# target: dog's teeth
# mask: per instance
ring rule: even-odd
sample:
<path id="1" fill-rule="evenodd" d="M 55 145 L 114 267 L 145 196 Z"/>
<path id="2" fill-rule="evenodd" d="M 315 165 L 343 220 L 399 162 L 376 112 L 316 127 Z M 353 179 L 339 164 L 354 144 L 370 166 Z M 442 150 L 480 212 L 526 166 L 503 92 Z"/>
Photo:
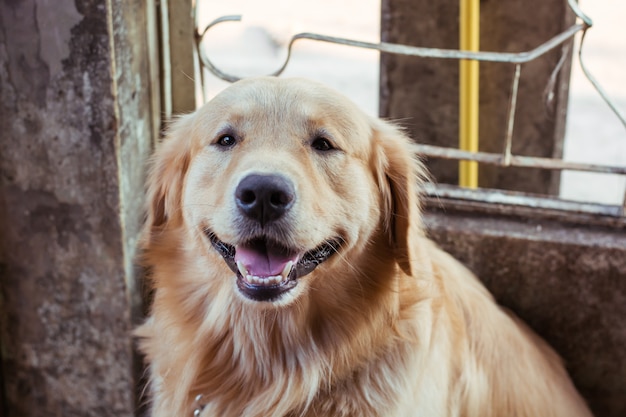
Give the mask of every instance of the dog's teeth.
<path id="1" fill-rule="evenodd" d="M 241 261 L 237 261 L 237 267 L 242 276 L 242 277 L 246 277 L 249 275 L 248 271 Z"/>
<path id="2" fill-rule="evenodd" d="M 290 273 L 292 269 L 293 265 L 293 261 L 289 261 L 285 266 L 279 278 L 284 279 L 282 278 L 286 279 Z"/>
<path id="3" fill-rule="evenodd" d="M 267 286 L 279 284 L 286 278 L 282 275 L 280 275 L 265 277 L 259 277 L 251 274 L 243 275 L 245 280 L 250 284 Z"/>

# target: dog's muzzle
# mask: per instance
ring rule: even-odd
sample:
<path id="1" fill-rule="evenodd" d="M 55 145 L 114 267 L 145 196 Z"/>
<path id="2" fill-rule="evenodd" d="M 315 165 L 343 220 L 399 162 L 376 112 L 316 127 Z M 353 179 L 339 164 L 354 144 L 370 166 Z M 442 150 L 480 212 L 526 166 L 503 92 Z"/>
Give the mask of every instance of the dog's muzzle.
<path id="1" fill-rule="evenodd" d="M 235 202 L 241 216 L 237 226 L 245 237 L 240 243 L 233 245 L 221 241 L 211 229 L 204 230 L 213 247 L 218 251 L 232 271 L 237 274 L 237 286 L 241 293 L 252 300 L 261 301 L 274 301 L 297 285 L 298 279 L 308 274 L 338 251 L 344 241 L 340 237 L 327 240 L 314 249 L 304 252 L 281 243 L 281 237 L 288 233 L 285 218 L 296 202 L 295 188 L 290 180 L 280 175 L 253 173 L 244 177 L 237 186 L 234 195 Z"/>

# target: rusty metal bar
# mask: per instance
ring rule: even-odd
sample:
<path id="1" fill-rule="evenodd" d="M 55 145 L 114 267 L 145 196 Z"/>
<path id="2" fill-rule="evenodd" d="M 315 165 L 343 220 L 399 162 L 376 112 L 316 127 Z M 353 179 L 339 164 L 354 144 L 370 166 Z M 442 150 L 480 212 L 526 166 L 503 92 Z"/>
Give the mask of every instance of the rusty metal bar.
<path id="1" fill-rule="evenodd" d="M 511 166 L 515 167 L 536 168 L 554 170 L 568 170 L 583 171 L 610 174 L 626 175 L 626 166 L 612 166 L 572 162 L 549 158 L 510 155 L 510 160 L 507 162 L 503 155 L 483 152 L 470 152 L 461 150 L 454 148 L 445 148 L 431 145 L 417 144 L 415 147 L 418 153 L 424 156 L 458 160 L 470 160 L 492 165 L 506 167 Z"/>
<path id="2" fill-rule="evenodd" d="M 566 30 L 543 44 L 530 51 L 518 53 L 486 52 L 478 52 L 454 50 L 417 47 L 387 43 L 382 42 L 378 44 L 322 35 L 310 33 L 303 33 L 295 35 L 289 45 L 290 47 L 296 41 L 300 39 L 307 39 L 377 50 L 381 52 L 406 55 L 427 58 L 452 59 L 464 59 L 480 61 L 510 63 L 520 64 L 529 62 L 543 55 L 571 38 L 577 33 L 585 28 L 585 24 L 576 24 Z M 282 71 L 286 65 L 283 65 Z"/>
<path id="3" fill-rule="evenodd" d="M 508 115 L 507 127 L 505 139 L 505 146 L 503 152 L 503 161 L 506 167 L 511 164 L 512 153 L 511 152 L 515 113 L 517 104 L 518 89 L 521 71 L 521 65 L 516 63 L 512 84 Z"/>
<path id="4" fill-rule="evenodd" d="M 587 26 L 591 27 L 593 24 L 592 19 L 587 16 L 580 8 L 577 0 L 568 0 L 568 5 L 575 15 L 583 21 Z"/>
<path id="5" fill-rule="evenodd" d="M 305 39 L 380 51 L 380 52 L 413 56 L 425 58 L 454 59 L 460 59 L 521 64 L 531 61 L 543 55 L 570 39 L 577 33 L 587 28 L 586 24 L 575 24 L 558 35 L 530 51 L 518 53 L 486 52 L 478 52 L 455 50 L 418 47 L 380 42 L 382 43 L 373 43 L 306 32 L 297 34 L 292 37 L 287 48 L 287 56 L 281 67 L 269 75 L 278 76 L 286 69 L 291 57 L 293 44 L 298 40 Z M 222 16 L 213 21 L 201 32 L 196 32 L 196 41 L 200 56 L 203 64 L 218 77 L 229 82 L 239 81 L 240 77 L 226 73 L 220 70 L 213 64 L 205 53 L 201 52 L 200 44 L 209 29 L 220 23 L 241 21 L 242 15 Z"/>
<path id="6" fill-rule="evenodd" d="M 497 204 L 507 206 L 514 206 L 527 207 L 536 209 L 562 211 L 570 213 L 585 214 L 599 216 L 607 216 L 620 219 L 623 215 L 620 205 L 608 205 L 580 202 L 565 200 L 554 197 L 542 197 L 527 195 L 528 194 L 509 191 L 488 189 L 468 189 L 451 185 L 426 183 L 423 187 L 422 191 L 428 196 L 437 199 L 452 199 L 483 203 Z"/>

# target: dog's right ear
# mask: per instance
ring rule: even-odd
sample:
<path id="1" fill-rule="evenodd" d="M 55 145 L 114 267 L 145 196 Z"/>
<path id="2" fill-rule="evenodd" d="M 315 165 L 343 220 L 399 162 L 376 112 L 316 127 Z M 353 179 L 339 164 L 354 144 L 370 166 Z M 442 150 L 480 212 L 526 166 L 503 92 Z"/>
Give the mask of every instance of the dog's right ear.
<path id="1" fill-rule="evenodd" d="M 416 156 L 416 151 L 410 140 L 401 129 L 391 124 L 375 119 L 373 123 L 374 159 L 373 163 L 381 196 L 384 227 L 388 233 L 390 243 L 394 249 L 396 259 L 404 272 L 408 275 L 412 275 L 413 252 L 412 243 L 416 237 L 422 234 L 422 226 L 418 192 L 419 185 L 423 182 L 427 175 L 424 167 Z"/>
<path id="2" fill-rule="evenodd" d="M 190 162 L 192 125 L 190 116 L 182 116 L 171 124 L 167 130 L 166 136 L 158 146 L 152 158 L 147 181 L 147 221 L 145 226 L 149 236 L 153 230 L 164 228 L 166 225 L 182 221 L 182 214 L 180 209 L 182 204 L 182 194 L 184 183 L 184 178 Z"/>

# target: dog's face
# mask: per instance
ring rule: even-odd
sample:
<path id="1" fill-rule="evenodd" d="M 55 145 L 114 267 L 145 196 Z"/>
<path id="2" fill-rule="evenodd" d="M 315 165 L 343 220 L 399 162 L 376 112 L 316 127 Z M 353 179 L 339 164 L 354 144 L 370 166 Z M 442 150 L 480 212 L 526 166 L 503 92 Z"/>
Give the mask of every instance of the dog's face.
<path id="1" fill-rule="evenodd" d="M 264 78 L 236 83 L 195 113 L 180 120 L 157 155 L 150 187 L 151 208 L 150 219 L 154 228 L 183 227 L 199 246 L 209 262 L 222 268 L 220 279 L 245 301 L 267 305 L 285 305 L 305 295 L 321 279 L 333 279 L 342 269 L 351 268 L 349 258 L 365 251 L 372 238 L 382 233 L 389 237 L 389 242 L 405 252 L 408 214 L 415 169 L 406 141 L 395 130 L 367 116 L 345 98 L 323 86 L 302 80 L 284 80 Z"/>

